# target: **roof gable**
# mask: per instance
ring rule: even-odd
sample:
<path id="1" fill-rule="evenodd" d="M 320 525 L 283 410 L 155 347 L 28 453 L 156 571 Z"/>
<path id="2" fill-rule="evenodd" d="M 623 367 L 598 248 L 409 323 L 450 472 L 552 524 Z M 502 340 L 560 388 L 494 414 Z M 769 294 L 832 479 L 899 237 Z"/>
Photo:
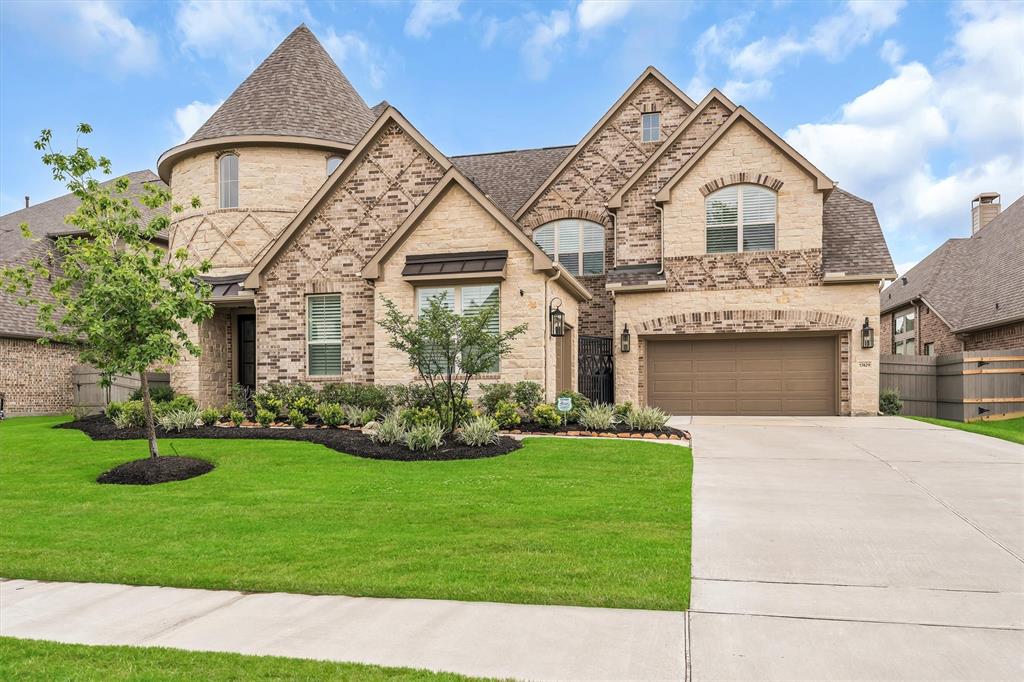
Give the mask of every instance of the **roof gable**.
<path id="1" fill-rule="evenodd" d="M 648 78 L 654 78 L 689 107 L 694 108 L 696 103 L 654 67 L 649 65 L 612 106 L 550 174 L 547 178 L 519 208 L 513 217 L 518 221 L 555 181 L 576 157 L 580 155 L 589 144 L 600 132 L 609 120 L 613 118 Z"/>
<path id="2" fill-rule="evenodd" d="M 511 217 L 574 147 L 570 146 L 554 147 L 498 152 L 451 157 L 452 162 L 476 184 Z"/>
<path id="3" fill-rule="evenodd" d="M 739 106 L 726 121 L 688 160 L 659 191 L 654 199 L 659 202 L 665 202 L 671 200 L 671 191 L 717 143 L 734 125 L 741 121 L 746 123 L 815 180 L 816 191 L 825 192 L 832 190 L 834 186 L 833 182 L 791 146 L 742 106 Z"/>

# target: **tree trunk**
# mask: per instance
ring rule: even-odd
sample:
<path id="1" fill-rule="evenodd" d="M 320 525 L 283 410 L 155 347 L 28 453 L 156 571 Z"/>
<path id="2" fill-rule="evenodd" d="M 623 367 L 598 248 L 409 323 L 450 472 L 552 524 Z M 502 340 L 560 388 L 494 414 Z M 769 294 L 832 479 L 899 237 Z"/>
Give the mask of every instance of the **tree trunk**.
<path id="1" fill-rule="evenodd" d="M 144 409 L 145 422 L 149 444 L 149 453 L 151 458 L 155 458 L 159 456 L 158 448 L 155 431 L 152 403 L 149 391 L 147 373 L 144 369 L 140 374 L 141 387 Z"/>

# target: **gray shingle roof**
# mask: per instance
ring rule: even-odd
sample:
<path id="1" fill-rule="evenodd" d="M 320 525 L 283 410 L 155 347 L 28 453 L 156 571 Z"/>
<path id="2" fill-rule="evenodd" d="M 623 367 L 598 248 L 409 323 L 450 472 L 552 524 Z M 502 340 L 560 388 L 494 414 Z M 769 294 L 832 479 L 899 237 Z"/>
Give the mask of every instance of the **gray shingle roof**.
<path id="1" fill-rule="evenodd" d="M 77 229 L 65 223 L 65 217 L 77 209 L 79 201 L 73 194 L 67 194 L 0 217 L 0 266 L 25 265 L 34 258 L 58 257 L 52 239 L 57 236 L 76 233 Z M 41 335 L 35 323 L 37 310 L 33 307 L 23 307 L 17 304 L 17 297 L 0 291 L 0 336 L 13 336 L 35 338 Z M 152 171 L 144 170 L 126 174 L 131 180 L 130 193 L 141 192 L 142 183 L 163 184 Z M 33 239 L 26 239 L 21 235 L 20 223 L 27 223 L 33 235 Z M 53 302 L 43 281 L 36 291 L 45 300 Z M 143 209 L 143 221 L 148 222 L 152 214 L 147 209 Z M 102 184 L 109 185 L 115 181 L 111 180 Z"/>
<path id="2" fill-rule="evenodd" d="M 234 135 L 286 135 L 308 137 L 354 145 L 375 120 L 369 108 L 306 25 L 299 25 L 241 84 L 191 138 L 189 142 Z"/>
<path id="3" fill-rule="evenodd" d="M 497 204 L 505 213 L 512 216 L 533 193 L 549 176 L 575 146 L 564 146 L 449 157 L 452 163 Z"/>
<path id="4" fill-rule="evenodd" d="M 884 275 L 890 278 L 896 274 L 887 245 L 872 204 L 843 190 L 835 188 L 825 202 L 823 208 L 823 268 L 825 273 L 845 273 L 849 275 Z"/>
<path id="5" fill-rule="evenodd" d="M 992 326 L 1024 318 L 1024 198 L 1019 198 L 984 227 L 969 238 L 950 239 L 905 274 L 906 284 L 900 278 L 881 293 L 881 308 L 883 312 L 891 311 L 917 298 L 923 298 L 955 331 Z"/>

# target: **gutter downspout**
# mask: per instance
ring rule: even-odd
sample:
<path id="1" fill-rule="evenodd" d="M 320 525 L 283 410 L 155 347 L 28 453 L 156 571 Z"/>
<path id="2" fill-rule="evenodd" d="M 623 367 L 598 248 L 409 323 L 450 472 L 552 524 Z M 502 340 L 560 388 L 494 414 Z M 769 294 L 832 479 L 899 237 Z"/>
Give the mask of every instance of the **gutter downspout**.
<path id="1" fill-rule="evenodd" d="M 550 322 L 549 314 L 550 300 L 549 284 L 557 280 L 561 277 L 562 271 L 559 265 L 553 263 L 555 270 L 555 274 L 545 280 L 544 289 L 544 306 L 542 311 L 543 317 L 542 329 L 544 330 L 544 353 L 543 370 L 544 392 L 547 396 L 548 386 L 548 376 L 549 348 L 550 330 L 549 326 Z"/>

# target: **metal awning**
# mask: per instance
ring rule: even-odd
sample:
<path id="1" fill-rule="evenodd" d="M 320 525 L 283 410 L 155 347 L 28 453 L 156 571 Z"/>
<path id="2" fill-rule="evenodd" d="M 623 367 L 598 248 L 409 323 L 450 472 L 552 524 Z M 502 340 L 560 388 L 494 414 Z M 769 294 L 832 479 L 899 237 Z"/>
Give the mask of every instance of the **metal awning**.
<path id="1" fill-rule="evenodd" d="M 508 250 L 416 255 L 408 255 L 402 273 L 402 277 L 413 278 L 438 277 L 463 277 L 495 275 L 503 275 L 508 255 Z"/>

